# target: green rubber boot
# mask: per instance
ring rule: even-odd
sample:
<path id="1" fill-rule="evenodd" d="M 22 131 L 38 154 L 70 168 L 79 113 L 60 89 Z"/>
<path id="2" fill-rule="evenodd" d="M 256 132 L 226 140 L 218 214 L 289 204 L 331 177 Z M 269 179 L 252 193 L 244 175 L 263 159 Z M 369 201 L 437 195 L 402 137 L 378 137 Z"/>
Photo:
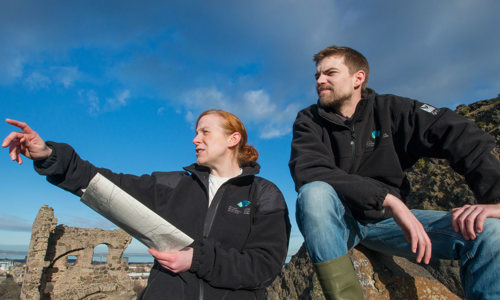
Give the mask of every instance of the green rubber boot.
<path id="1" fill-rule="evenodd" d="M 350 300 L 360 300 L 364 299 L 361 287 L 357 277 L 349 255 L 347 254 L 329 261 L 313 264 L 315 270 L 324 293 L 325 299 Z"/>

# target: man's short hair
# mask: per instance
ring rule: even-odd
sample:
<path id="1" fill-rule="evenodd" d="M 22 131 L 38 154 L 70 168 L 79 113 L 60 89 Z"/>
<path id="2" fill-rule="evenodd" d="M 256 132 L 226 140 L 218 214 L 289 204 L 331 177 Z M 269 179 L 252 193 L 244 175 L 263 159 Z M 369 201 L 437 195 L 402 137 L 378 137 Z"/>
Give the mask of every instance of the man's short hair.
<path id="1" fill-rule="evenodd" d="M 320 51 L 314 55 L 313 59 L 316 65 L 324 59 L 324 58 L 332 56 L 343 56 L 345 64 L 348 68 L 351 75 L 360 70 L 363 70 L 365 73 L 365 80 L 362 85 L 362 92 L 364 93 L 366 90 L 366 86 L 368 81 L 369 73 L 369 65 L 367 60 L 362 54 L 355 50 L 351 48 L 342 46 L 337 46 L 333 45 L 324 49 Z"/>

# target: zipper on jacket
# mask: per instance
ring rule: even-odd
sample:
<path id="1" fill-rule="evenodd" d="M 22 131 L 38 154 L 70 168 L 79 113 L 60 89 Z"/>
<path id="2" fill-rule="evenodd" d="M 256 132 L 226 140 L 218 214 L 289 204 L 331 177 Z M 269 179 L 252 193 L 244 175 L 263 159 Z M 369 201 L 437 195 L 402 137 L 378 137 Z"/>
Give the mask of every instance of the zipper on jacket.
<path id="1" fill-rule="evenodd" d="M 204 298 L 204 289 L 203 280 L 201 279 L 199 279 L 200 289 L 199 300 L 203 300 Z"/>
<path id="2" fill-rule="evenodd" d="M 216 194 L 216 197 L 212 200 L 212 204 L 208 209 L 207 215 L 207 219 L 205 221 L 203 233 L 203 238 L 207 238 L 211 230 L 215 217 L 217 213 L 218 207 L 221 201 L 226 188 L 226 187 L 225 183 L 224 185 L 220 187 Z"/>
<path id="3" fill-rule="evenodd" d="M 203 231 L 203 238 L 207 238 L 211 230 L 215 217 L 217 213 L 218 207 L 223 197 L 225 190 L 227 186 L 227 182 L 220 187 L 215 196 L 211 204 L 208 209 Z M 204 283 L 202 279 L 200 277 L 199 281 L 200 285 L 200 289 L 199 300 L 203 300 L 204 298 Z M 208 188 L 207 190 L 207 195 L 208 193 Z"/>
<path id="4" fill-rule="evenodd" d="M 351 174 L 354 168 L 355 159 L 356 149 L 355 145 L 356 135 L 354 130 L 354 126 L 353 124 L 349 124 L 351 125 L 349 126 L 351 138 L 350 143 L 352 155 L 350 172 Z"/>

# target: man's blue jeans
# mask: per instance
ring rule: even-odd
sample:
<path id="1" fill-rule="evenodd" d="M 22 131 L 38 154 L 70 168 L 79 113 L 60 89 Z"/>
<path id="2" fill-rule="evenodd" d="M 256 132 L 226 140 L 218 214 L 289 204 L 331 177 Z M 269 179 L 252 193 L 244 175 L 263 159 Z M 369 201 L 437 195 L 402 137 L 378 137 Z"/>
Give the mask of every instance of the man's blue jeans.
<path id="1" fill-rule="evenodd" d="M 299 190 L 296 209 L 296 217 L 299 228 L 304 237 L 306 246 L 313 263 L 328 261 L 347 254 L 348 250 L 360 243 L 367 248 L 390 255 L 405 257 L 415 261 L 416 255 L 411 252 L 411 245 L 407 242 L 402 230 L 392 218 L 368 223 L 360 223 L 354 218 L 349 210 L 345 208 L 332 186 L 324 182 L 317 181 L 305 185 Z M 476 239 L 468 241 L 464 239 L 461 233 L 456 233 L 451 224 L 451 213 L 442 211 L 420 210 L 411 210 L 423 225 L 432 242 L 432 258 L 461 260 L 461 278 L 466 297 L 470 299 L 500 299 L 500 219 L 492 218 L 485 219 L 483 233 L 478 233 Z"/>

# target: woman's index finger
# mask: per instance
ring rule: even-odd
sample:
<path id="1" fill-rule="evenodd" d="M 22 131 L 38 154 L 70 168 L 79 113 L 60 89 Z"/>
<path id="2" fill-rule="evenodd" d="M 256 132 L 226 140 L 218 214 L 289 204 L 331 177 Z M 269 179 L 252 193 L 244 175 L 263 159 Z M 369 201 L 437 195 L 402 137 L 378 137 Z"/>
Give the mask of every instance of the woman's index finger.
<path id="1" fill-rule="evenodd" d="M 11 119 L 6 119 L 6 122 L 11 125 L 15 126 L 19 128 L 25 133 L 30 133 L 34 132 L 27 124 L 27 123 Z"/>

